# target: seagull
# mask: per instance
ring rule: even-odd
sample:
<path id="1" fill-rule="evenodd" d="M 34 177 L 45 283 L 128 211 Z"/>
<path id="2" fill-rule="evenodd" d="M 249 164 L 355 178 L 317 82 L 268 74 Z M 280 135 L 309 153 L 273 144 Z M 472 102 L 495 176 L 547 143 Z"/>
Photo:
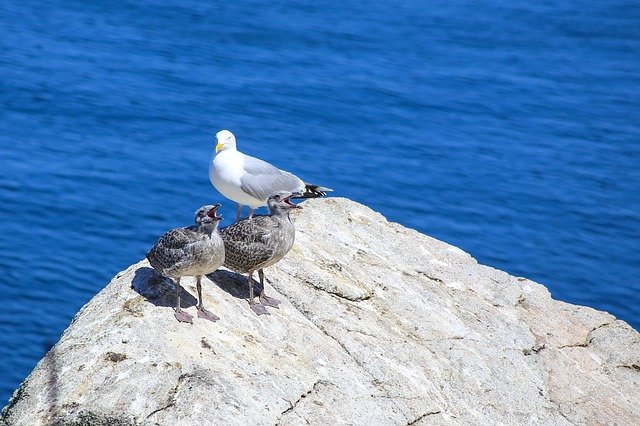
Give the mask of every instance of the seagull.
<path id="1" fill-rule="evenodd" d="M 252 310 L 258 315 L 269 314 L 264 305 L 278 308 L 280 301 L 270 297 L 265 294 L 263 269 L 274 264 L 283 258 L 289 251 L 293 245 L 295 238 L 295 228 L 289 216 L 290 210 L 302 207 L 292 203 L 290 199 L 301 194 L 282 191 L 270 196 L 267 201 L 270 215 L 258 215 L 235 223 L 221 230 L 221 234 L 225 247 L 225 267 L 239 273 L 248 273 L 249 297 L 249 304 Z M 259 303 L 254 300 L 253 282 L 252 275 L 257 270 L 262 290 L 259 296 Z"/>
<path id="2" fill-rule="evenodd" d="M 205 309 L 202 299 L 201 280 L 202 275 L 212 273 L 223 264 L 225 255 L 224 244 L 218 231 L 218 224 L 222 217 L 216 214 L 221 204 L 203 206 L 197 210 L 195 217 L 195 225 L 171 230 L 163 235 L 146 255 L 152 267 L 161 274 L 170 278 L 175 281 L 177 296 L 177 302 L 174 315 L 178 321 L 192 323 L 192 316 L 181 309 L 180 302 L 181 287 L 180 280 L 182 276 L 196 276 L 198 297 L 197 316 L 212 321 L 220 320 L 217 316 Z"/>
<path id="3" fill-rule="evenodd" d="M 216 146 L 209 165 L 209 178 L 212 184 L 222 195 L 238 204 L 236 222 L 240 220 L 242 209 L 244 205 L 250 206 L 250 210 L 248 218 L 252 218 L 254 209 L 266 205 L 269 196 L 279 191 L 287 191 L 301 194 L 296 198 L 314 198 L 326 195 L 331 189 L 312 184 L 306 183 L 296 176 L 286 171 L 281 170 L 269 163 L 243 153 L 237 150 L 235 137 L 229 130 L 221 130 L 216 135 Z"/>

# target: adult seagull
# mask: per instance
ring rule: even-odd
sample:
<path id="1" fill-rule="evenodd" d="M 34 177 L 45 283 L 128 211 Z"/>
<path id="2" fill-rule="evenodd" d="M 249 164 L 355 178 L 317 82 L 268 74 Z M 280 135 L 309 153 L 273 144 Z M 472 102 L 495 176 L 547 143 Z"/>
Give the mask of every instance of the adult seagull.
<path id="1" fill-rule="evenodd" d="M 209 165 L 209 178 L 212 184 L 222 195 L 238 204 L 236 222 L 240 220 L 242 209 L 244 205 L 250 206 L 249 219 L 253 216 L 254 209 L 267 204 L 268 197 L 280 191 L 285 191 L 302 194 L 298 198 L 314 198 L 326 195 L 331 189 L 312 184 L 306 183 L 296 176 L 286 171 L 281 170 L 269 163 L 243 153 L 237 150 L 235 137 L 229 130 L 221 130 L 216 135 L 216 146 Z"/>

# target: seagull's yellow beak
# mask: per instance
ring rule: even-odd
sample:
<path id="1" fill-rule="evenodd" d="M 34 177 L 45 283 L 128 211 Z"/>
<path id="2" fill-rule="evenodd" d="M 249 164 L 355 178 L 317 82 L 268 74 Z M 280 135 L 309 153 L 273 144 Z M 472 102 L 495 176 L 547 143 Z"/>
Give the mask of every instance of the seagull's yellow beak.
<path id="1" fill-rule="evenodd" d="M 216 146 L 215 147 L 215 152 L 218 153 L 221 148 L 222 150 L 223 144 L 221 142 L 217 142 Z"/>

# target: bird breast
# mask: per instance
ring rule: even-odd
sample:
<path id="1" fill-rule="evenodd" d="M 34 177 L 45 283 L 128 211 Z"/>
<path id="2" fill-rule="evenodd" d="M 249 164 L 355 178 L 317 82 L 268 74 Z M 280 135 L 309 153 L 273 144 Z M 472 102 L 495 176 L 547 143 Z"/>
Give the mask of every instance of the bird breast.
<path id="1" fill-rule="evenodd" d="M 189 254 L 185 254 L 185 259 L 181 266 L 183 270 L 180 272 L 184 275 L 202 275 L 210 273 L 214 271 L 221 266 L 224 261 L 224 244 L 219 235 L 216 233 L 210 236 L 212 237 L 207 236 L 201 241 L 196 244 L 191 245 Z"/>
<path id="2" fill-rule="evenodd" d="M 243 154 L 237 151 L 223 151 L 214 156 L 210 164 L 209 171 L 209 177 L 212 184 L 222 195 L 231 200 L 244 205 L 249 205 L 253 207 L 264 205 L 263 201 L 250 196 L 241 189 L 241 179 L 244 174 L 244 158 Z"/>
<path id="3" fill-rule="evenodd" d="M 244 172 L 244 158 L 238 151 L 224 151 L 214 156 L 210 164 L 209 173 L 210 179 L 214 185 L 221 183 L 227 183 L 235 185 L 240 185 L 240 180 Z"/>
<path id="4" fill-rule="evenodd" d="M 276 263 L 284 257 L 290 250 L 294 244 L 295 236 L 295 230 L 294 226 L 290 220 L 287 217 L 286 220 L 282 220 L 279 227 L 275 228 L 267 244 L 273 248 L 273 253 L 270 259 L 261 266 L 262 267 L 270 266 Z"/>

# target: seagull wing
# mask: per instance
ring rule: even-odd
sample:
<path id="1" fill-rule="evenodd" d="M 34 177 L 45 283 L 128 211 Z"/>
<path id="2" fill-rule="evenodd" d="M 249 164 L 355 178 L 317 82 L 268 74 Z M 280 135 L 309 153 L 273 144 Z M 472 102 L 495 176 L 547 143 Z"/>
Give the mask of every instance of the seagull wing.
<path id="1" fill-rule="evenodd" d="M 244 174 L 241 178 L 241 188 L 244 192 L 257 199 L 261 200 L 265 200 L 271 195 L 279 191 L 288 191 L 293 192 L 303 190 L 304 184 L 301 179 L 291 173 L 279 170 L 271 164 L 253 157 L 245 155 Z"/>
<path id="2" fill-rule="evenodd" d="M 234 270 L 234 266 L 243 265 L 243 258 L 250 258 L 252 263 L 257 265 L 267 261 L 273 256 L 274 249 L 273 244 L 269 244 L 273 230 L 269 228 L 268 224 L 264 223 L 267 220 L 265 216 L 256 216 L 250 221 L 242 221 L 229 226 L 225 228 L 221 231 L 221 236 L 225 244 L 226 257 L 225 266 L 231 266 Z"/>
<path id="3" fill-rule="evenodd" d="M 190 244 L 194 242 L 194 233 L 191 229 L 187 228 L 178 228 L 170 231 L 164 234 L 158 241 L 157 246 L 161 247 L 166 250 L 179 250 L 183 249 Z"/>
<path id="4" fill-rule="evenodd" d="M 161 271 L 174 268 L 179 267 L 183 258 L 193 252 L 194 248 L 194 242 L 198 241 L 197 235 L 191 228 L 178 228 L 168 232 L 163 235 L 147 254 L 147 258 L 153 267 Z"/>

